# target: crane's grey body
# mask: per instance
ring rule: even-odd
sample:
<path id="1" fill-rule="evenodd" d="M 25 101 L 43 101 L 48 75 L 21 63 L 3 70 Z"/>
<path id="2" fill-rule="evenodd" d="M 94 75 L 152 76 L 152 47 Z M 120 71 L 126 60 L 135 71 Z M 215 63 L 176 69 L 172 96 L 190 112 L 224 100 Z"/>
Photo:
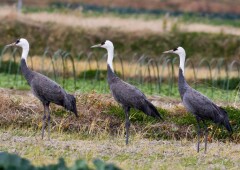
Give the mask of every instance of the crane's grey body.
<path id="1" fill-rule="evenodd" d="M 159 113 L 152 103 L 148 101 L 146 97 L 140 90 L 133 86 L 125 82 L 115 75 L 112 64 L 114 47 L 113 46 L 112 42 L 108 40 L 106 40 L 106 42 L 93 46 L 92 47 L 92 48 L 97 47 L 101 47 L 107 49 L 108 53 L 107 66 L 107 80 L 112 94 L 114 98 L 123 108 L 125 112 L 125 118 L 126 138 L 126 144 L 128 144 L 129 134 L 130 122 L 129 117 L 129 113 L 131 108 L 135 108 L 142 111 L 146 114 L 153 117 L 162 119 Z"/>
<path id="2" fill-rule="evenodd" d="M 78 117 L 76 105 L 76 100 L 74 96 L 66 93 L 66 91 L 55 82 L 50 79 L 47 77 L 39 73 L 33 71 L 28 68 L 25 59 L 21 59 L 21 71 L 31 88 L 32 93 L 41 101 L 44 107 L 43 125 L 42 128 L 42 139 L 44 136 L 44 132 L 46 125 L 46 118 L 48 122 L 48 137 L 50 140 L 50 116 L 49 105 L 51 102 L 62 106 L 68 110 L 71 111 Z M 45 114 L 47 113 L 48 115 Z"/>
<path id="3" fill-rule="evenodd" d="M 129 84 L 123 81 L 113 73 L 111 69 L 108 64 L 107 71 L 107 76 L 109 86 L 113 96 L 116 101 L 122 105 L 122 107 L 128 109 L 133 108 L 138 109 L 142 111 L 146 114 L 150 116 L 156 117 L 160 118 L 160 115 L 153 105 L 149 102 L 145 95 L 138 89 L 136 87 Z"/>
<path id="4" fill-rule="evenodd" d="M 129 132 L 130 125 L 129 116 L 130 109 L 133 108 L 137 109 L 142 111 L 149 116 L 151 116 L 157 118 L 162 119 L 159 113 L 152 103 L 148 101 L 145 95 L 138 89 L 136 87 L 129 84 L 125 82 L 115 75 L 115 74 L 111 69 L 109 65 L 107 67 L 107 78 L 110 89 L 112 94 L 114 98 L 123 108 L 125 112 L 125 116 L 126 120 L 125 122 L 126 132 L 126 144 L 128 144 Z"/>
<path id="5" fill-rule="evenodd" d="M 179 70 L 179 79 L 178 83 L 180 95 L 184 105 L 188 111 L 194 114 L 198 120 L 211 120 L 215 123 L 223 124 L 226 128 L 227 130 L 232 131 L 230 124 L 229 126 L 229 121 L 228 116 L 225 110 L 215 104 L 208 98 L 189 86 L 185 80 L 184 76 L 183 76 L 181 68 Z"/>
<path id="6" fill-rule="evenodd" d="M 196 118 L 198 125 L 198 140 L 197 149 L 198 153 L 199 151 L 200 126 L 200 121 L 202 121 L 204 125 L 205 129 L 205 152 L 206 154 L 207 146 L 207 139 L 208 131 L 205 122 L 205 120 L 210 120 L 214 122 L 214 123 L 221 124 L 226 127 L 227 130 L 231 133 L 232 133 L 232 129 L 229 120 L 227 112 L 222 108 L 213 103 L 210 99 L 205 96 L 189 86 L 185 79 L 184 74 L 184 70 L 185 54 L 186 56 L 185 50 L 181 47 L 180 47 L 164 52 L 165 53 L 174 53 L 179 55 L 180 59 L 180 65 L 179 72 L 178 85 L 179 91 L 183 104 L 187 110 L 193 114 Z"/>
<path id="7" fill-rule="evenodd" d="M 39 73 L 33 71 L 28 68 L 24 59 L 22 59 L 21 62 L 21 71 L 28 83 L 31 87 L 31 90 L 34 95 L 35 96 L 44 104 L 48 104 L 51 102 L 64 107 L 68 108 L 68 110 L 73 111 L 76 115 L 77 113 L 75 105 L 75 102 L 69 103 L 68 98 L 71 98 L 61 86 L 47 77 Z"/>

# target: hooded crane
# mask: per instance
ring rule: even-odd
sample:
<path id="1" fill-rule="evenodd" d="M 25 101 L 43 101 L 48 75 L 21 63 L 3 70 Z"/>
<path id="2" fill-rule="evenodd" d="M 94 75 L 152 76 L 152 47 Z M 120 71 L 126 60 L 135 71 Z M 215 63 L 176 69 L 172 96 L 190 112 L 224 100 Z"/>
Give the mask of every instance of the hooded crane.
<path id="1" fill-rule="evenodd" d="M 205 123 L 205 120 L 212 120 L 214 123 L 221 124 L 226 127 L 226 128 L 231 134 L 233 131 L 231 125 L 230 126 L 228 115 L 226 111 L 222 108 L 213 103 L 210 99 L 205 96 L 189 86 L 186 81 L 184 75 L 184 67 L 186 54 L 184 49 L 181 47 L 177 47 L 179 48 L 175 48 L 172 50 L 166 51 L 163 53 L 173 53 L 179 55 L 180 61 L 179 75 L 178 84 L 179 91 L 183 104 L 189 112 L 191 112 L 196 118 L 198 126 L 198 130 L 197 133 L 198 135 L 197 152 L 199 152 L 200 134 L 200 121 L 202 121 L 205 129 L 205 152 L 204 150 L 205 154 L 207 150 L 207 141 L 208 131 L 207 127 Z"/>
<path id="2" fill-rule="evenodd" d="M 31 88 L 32 93 L 41 101 L 44 107 L 44 113 L 42 121 L 43 121 L 42 132 L 42 140 L 44 136 L 44 131 L 46 127 L 46 120 L 47 118 L 48 126 L 48 138 L 50 141 L 50 115 L 49 106 L 50 102 L 57 104 L 62 106 L 68 110 L 71 111 L 78 117 L 76 106 L 76 100 L 74 96 L 70 94 L 67 94 L 63 88 L 55 82 L 43 75 L 34 71 L 30 70 L 27 65 L 27 58 L 29 50 L 29 44 L 27 40 L 22 38 L 20 39 L 19 39 L 15 42 L 11 44 L 7 45 L 7 47 L 12 46 L 17 46 L 22 48 L 21 62 L 20 67 L 21 67 L 21 71 Z"/>
<path id="3" fill-rule="evenodd" d="M 108 40 L 105 41 L 100 44 L 92 46 L 91 48 L 99 47 L 104 48 L 106 49 L 108 53 L 107 64 L 107 80 L 110 87 L 111 92 L 114 98 L 123 108 L 125 112 L 125 118 L 126 138 L 126 144 L 128 144 L 129 134 L 130 123 L 129 118 L 129 113 L 131 108 L 135 108 L 139 110 L 144 112 L 146 115 L 162 119 L 162 118 L 157 110 L 151 102 L 149 102 L 145 95 L 138 89 L 136 87 L 129 84 L 125 82 L 118 77 L 116 75 L 114 72 L 113 65 L 112 61 L 114 56 L 114 47 L 112 42 Z"/>

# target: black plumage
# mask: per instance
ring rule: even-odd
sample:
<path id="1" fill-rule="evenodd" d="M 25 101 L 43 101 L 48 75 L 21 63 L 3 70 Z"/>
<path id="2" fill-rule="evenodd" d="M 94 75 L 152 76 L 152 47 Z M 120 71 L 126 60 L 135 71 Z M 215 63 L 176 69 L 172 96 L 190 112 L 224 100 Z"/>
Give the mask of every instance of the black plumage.
<path id="1" fill-rule="evenodd" d="M 178 85 L 179 91 L 183 104 L 187 110 L 193 114 L 196 118 L 198 125 L 198 139 L 197 150 L 199 153 L 199 147 L 200 125 L 200 121 L 202 121 L 204 125 L 205 129 L 205 153 L 207 149 L 207 139 L 208 131 L 205 122 L 205 120 L 210 120 L 217 124 L 221 124 L 222 125 L 231 133 L 233 132 L 231 125 L 230 126 L 228 115 L 226 111 L 222 108 L 218 106 L 214 103 L 208 98 L 199 92 L 189 86 L 185 79 L 184 74 L 185 50 L 181 47 L 177 47 L 179 48 L 172 50 L 164 52 L 167 53 L 174 53 L 179 55 L 180 59 L 180 65 L 179 72 Z"/>
<path id="2" fill-rule="evenodd" d="M 19 46 L 23 48 L 23 53 L 22 55 L 20 67 L 21 67 L 21 71 L 31 88 L 32 93 L 41 101 L 44 107 L 43 125 L 42 128 L 42 139 L 44 136 L 44 132 L 46 125 L 46 118 L 48 122 L 48 137 L 50 140 L 50 116 L 49 105 L 51 102 L 64 107 L 66 109 L 72 112 L 78 117 L 78 115 L 76 105 L 76 100 L 74 96 L 70 94 L 66 93 L 66 91 L 55 82 L 50 79 L 47 77 L 28 68 L 27 63 L 26 65 L 26 60 L 29 48 L 29 45 L 26 39 L 21 39 L 10 45 L 15 45 Z"/>
<path id="3" fill-rule="evenodd" d="M 114 72 L 112 67 L 113 51 L 114 48 L 112 43 L 108 39 L 107 41 L 98 45 L 92 46 L 93 47 L 99 47 L 106 48 L 108 52 L 108 56 L 107 75 L 107 80 L 112 94 L 114 98 L 123 108 L 125 112 L 125 118 L 126 138 L 126 144 L 128 144 L 129 134 L 130 123 L 129 116 L 130 109 L 133 108 L 137 109 L 145 113 L 146 115 L 161 119 L 163 119 L 162 118 L 157 110 L 151 102 L 149 102 L 145 95 L 138 89 L 136 87 L 129 84 L 125 82 L 118 77 L 116 75 Z"/>

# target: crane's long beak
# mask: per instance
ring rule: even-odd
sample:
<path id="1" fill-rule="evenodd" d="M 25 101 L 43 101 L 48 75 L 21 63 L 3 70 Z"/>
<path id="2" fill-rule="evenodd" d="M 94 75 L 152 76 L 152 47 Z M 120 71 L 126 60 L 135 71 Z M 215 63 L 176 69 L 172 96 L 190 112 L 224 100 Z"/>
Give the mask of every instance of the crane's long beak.
<path id="1" fill-rule="evenodd" d="M 15 41 L 14 43 L 9 44 L 4 47 L 16 46 L 14 45 L 16 45 Z"/>
<path id="2" fill-rule="evenodd" d="M 173 50 L 170 50 L 163 52 L 164 54 L 169 53 L 173 53 Z"/>
<path id="3" fill-rule="evenodd" d="M 101 47 L 101 44 L 99 44 L 91 46 L 91 48 L 94 48 Z"/>

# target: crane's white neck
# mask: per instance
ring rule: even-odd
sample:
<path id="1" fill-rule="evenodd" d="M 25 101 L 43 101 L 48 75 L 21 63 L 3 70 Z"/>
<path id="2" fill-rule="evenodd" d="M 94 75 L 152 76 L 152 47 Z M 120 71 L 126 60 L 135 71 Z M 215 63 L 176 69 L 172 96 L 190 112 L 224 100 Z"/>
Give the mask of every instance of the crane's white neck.
<path id="1" fill-rule="evenodd" d="M 182 53 L 179 54 L 180 61 L 180 65 L 179 66 L 182 70 L 184 76 L 184 70 L 185 60 L 186 54 Z"/>
<path id="2" fill-rule="evenodd" d="M 29 47 L 25 46 L 23 47 L 22 48 L 22 54 L 21 59 L 24 59 L 26 62 L 27 64 L 27 58 L 29 51 Z"/>
<path id="3" fill-rule="evenodd" d="M 107 63 L 110 67 L 112 71 L 113 72 L 114 72 L 113 65 L 114 49 L 115 48 L 108 48 L 107 50 L 108 54 Z"/>

